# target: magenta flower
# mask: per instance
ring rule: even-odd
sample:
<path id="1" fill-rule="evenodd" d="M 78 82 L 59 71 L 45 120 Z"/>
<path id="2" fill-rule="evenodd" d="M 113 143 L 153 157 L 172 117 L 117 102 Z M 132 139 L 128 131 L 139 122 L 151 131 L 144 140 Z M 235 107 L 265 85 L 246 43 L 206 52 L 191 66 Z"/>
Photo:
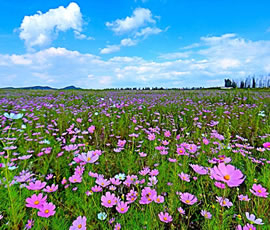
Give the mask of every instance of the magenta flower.
<path id="1" fill-rule="evenodd" d="M 160 195 L 158 197 L 157 195 L 154 201 L 156 203 L 163 203 L 164 201 L 164 197 Z"/>
<path id="2" fill-rule="evenodd" d="M 250 214 L 247 212 L 245 212 L 247 219 L 253 224 L 263 225 L 264 223 L 263 224 L 262 219 L 258 218 L 260 219 L 256 219 L 256 216 L 254 214 Z"/>
<path id="3" fill-rule="evenodd" d="M 123 213 L 122 214 L 127 212 L 129 208 L 129 206 L 127 205 L 128 204 L 122 201 L 121 201 L 119 202 L 118 203 L 116 207 L 116 209 L 119 213 Z"/>
<path id="4" fill-rule="evenodd" d="M 225 189 L 225 184 L 224 184 L 220 182 L 215 182 L 214 185 L 219 188 L 221 189 Z"/>
<path id="5" fill-rule="evenodd" d="M 94 192 L 101 192 L 103 190 L 101 186 L 96 185 L 90 189 Z"/>
<path id="6" fill-rule="evenodd" d="M 49 193 L 57 191 L 58 187 L 58 185 L 53 184 L 50 186 L 45 186 L 47 187 L 43 189 L 44 192 L 48 192 Z"/>
<path id="7" fill-rule="evenodd" d="M 96 126 L 92 125 L 88 128 L 88 132 L 92 134 L 93 132 L 94 134 L 95 128 L 95 127 Z"/>
<path id="8" fill-rule="evenodd" d="M 76 220 L 73 221 L 72 226 L 70 226 L 69 230 L 86 230 L 86 224 L 87 218 L 85 216 L 81 217 L 83 216 L 78 216 Z"/>
<path id="9" fill-rule="evenodd" d="M 261 187 L 263 186 L 259 184 L 257 185 L 258 184 L 253 184 L 252 189 L 250 189 L 250 192 L 254 194 L 255 196 L 267 198 L 268 194 L 269 194 L 266 189 L 267 188 Z"/>
<path id="10" fill-rule="evenodd" d="M 25 224 L 25 229 L 27 229 L 27 230 L 32 228 L 34 224 L 34 221 L 31 219 L 30 218 L 27 222 L 26 226 Z"/>
<path id="11" fill-rule="evenodd" d="M 263 145 L 264 148 L 269 149 L 270 149 L 270 142 L 265 142 Z"/>
<path id="12" fill-rule="evenodd" d="M 177 209 L 178 211 L 181 215 L 185 215 L 185 210 L 181 207 L 180 207 Z"/>
<path id="13" fill-rule="evenodd" d="M 155 138 L 155 134 L 151 133 L 148 135 L 148 140 L 152 141 L 155 140 L 156 136 Z"/>
<path id="14" fill-rule="evenodd" d="M 72 183 L 81 183 L 82 181 L 82 177 L 78 174 L 76 174 L 74 175 L 70 177 L 69 176 L 69 181 Z"/>
<path id="15" fill-rule="evenodd" d="M 109 186 L 111 182 L 108 180 L 103 178 L 100 178 L 96 179 L 96 184 L 97 184 L 103 187 L 104 188 L 108 186 L 108 184 Z"/>
<path id="16" fill-rule="evenodd" d="M 80 159 L 80 160 L 86 163 L 92 163 L 96 162 L 99 158 L 99 155 L 94 153 L 93 151 L 88 151 L 87 153 L 83 153 L 77 157 Z"/>
<path id="17" fill-rule="evenodd" d="M 110 192 L 106 192 L 105 197 L 104 194 L 101 198 L 101 202 L 102 201 L 101 205 L 108 208 L 112 208 L 117 202 L 117 199 L 113 193 L 111 194 Z"/>
<path id="18" fill-rule="evenodd" d="M 216 180 L 224 182 L 230 187 L 236 187 L 240 185 L 245 179 L 245 178 L 240 170 L 235 168 L 233 165 L 225 165 L 224 162 L 213 168 L 210 173 L 212 178 L 213 177 Z"/>
<path id="19" fill-rule="evenodd" d="M 216 197 L 217 201 L 217 203 L 218 201 L 221 206 L 226 206 L 228 208 L 232 206 L 233 206 L 232 202 L 229 201 L 229 199 L 221 197 L 216 196 L 218 197 Z"/>
<path id="20" fill-rule="evenodd" d="M 34 183 L 32 182 L 30 182 L 28 186 L 25 187 L 29 190 L 40 190 L 44 188 L 46 184 L 46 182 L 42 182 L 39 180 L 35 181 Z"/>
<path id="21" fill-rule="evenodd" d="M 148 187 L 146 187 L 142 190 L 141 197 L 141 198 L 139 202 L 141 204 L 148 204 L 152 202 L 155 198 L 157 195 L 157 193 L 155 189 L 152 189 Z"/>
<path id="22" fill-rule="evenodd" d="M 185 154 L 185 150 L 182 146 L 181 148 L 177 148 L 177 154 L 180 155 L 184 155 Z"/>
<path id="23" fill-rule="evenodd" d="M 212 217 L 211 213 L 206 211 L 207 210 L 201 210 L 201 215 L 207 219 L 211 219 Z"/>
<path id="24" fill-rule="evenodd" d="M 120 223 L 116 223 L 114 229 L 115 230 L 120 230 L 121 228 L 121 224 Z"/>
<path id="25" fill-rule="evenodd" d="M 180 200 L 184 203 L 190 205 L 192 205 L 197 202 L 197 200 L 196 196 L 193 195 L 189 193 L 182 193 L 180 196 Z"/>
<path id="26" fill-rule="evenodd" d="M 36 208 L 38 209 L 42 207 L 44 203 L 46 203 L 47 196 L 44 196 L 44 198 L 42 193 L 37 194 L 39 195 L 34 194 L 30 197 L 27 198 L 26 201 L 27 202 L 26 207 Z"/>
<path id="27" fill-rule="evenodd" d="M 208 173 L 208 169 L 205 168 L 205 167 L 198 165 L 194 164 L 190 164 L 190 168 L 191 166 L 193 170 L 197 173 L 201 175 L 209 174 Z"/>
<path id="28" fill-rule="evenodd" d="M 186 174 L 182 172 L 180 172 L 182 173 L 177 175 L 181 178 L 181 180 L 188 182 L 190 182 L 190 175 Z"/>
<path id="29" fill-rule="evenodd" d="M 52 203 L 44 203 L 42 207 L 39 209 L 38 216 L 47 218 L 54 215 L 55 213 L 55 205 Z"/>
<path id="30" fill-rule="evenodd" d="M 160 212 L 158 215 L 160 220 L 163 222 L 168 223 L 172 221 L 173 219 L 172 220 L 172 216 L 168 215 L 170 214 L 166 212 L 167 213 Z"/>
<path id="31" fill-rule="evenodd" d="M 244 201 L 248 202 L 250 199 L 249 200 L 248 195 L 241 195 L 243 194 L 239 195 L 238 197 L 240 201 Z"/>

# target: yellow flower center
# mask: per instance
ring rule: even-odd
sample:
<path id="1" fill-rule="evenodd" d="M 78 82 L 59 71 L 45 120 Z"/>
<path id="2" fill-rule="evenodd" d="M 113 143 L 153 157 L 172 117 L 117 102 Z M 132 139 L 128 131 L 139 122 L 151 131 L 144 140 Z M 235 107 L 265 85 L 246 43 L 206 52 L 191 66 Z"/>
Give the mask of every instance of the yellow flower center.
<path id="1" fill-rule="evenodd" d="M 45 211 L 46 214 L 50 212 L 49 211 L 47 208 Z"/>
<path id="2" fill-rule="evenodd" d="M 160 202 L 160 200 L 161 199 L 157 198 L 157 202 Z"/>
<path id="3" fill-rule="evenodd" d="M 222 204 L 225 205 L 226 203 L 226 201 L 223 201 Z"/>
<path id="4" fill-rule="evenodd" d="M 225 175 L 224 178 L 226 180 L 230 180 L 230 175 Z"/>
<path id="5" fill-rule="evenodd" d="M 111 204 L 111 200 L 108 200 L 108 203 Z"/>
<path id="6" fill-rule="evenodd" d="M 186 200 L 186 203 L 190 203 L 190 200 Z"/>
<path id="7" fill-rule="evenodd" d="M 166 217 L 163 218 L 166 222 L 167 218 Z"/>
<path id="8" fill-rule="evenodd" d="M 34 203 L 36 205 L 38 205 L 40 203 L 37 199 Z"/>
<path id="9" fill-rule="evenodd" d="M 77 179 L 74 179 L 74 181 L 77 181 Z"/>
<path id="10" fill-rule="evenodd" d="M 81 229 L 82 227 L 81 223 L 80 225 L 79 223 L 78 228 Z"/>
<path id="11" fill-rule="evenodd" d="M 122 211 L 124 211 L 124 208 L 119 209 Z"/>
<path id="12" fill-rule="evenodd" d="M 87 161 L 91 161 L 91 158 L 89 157 L 88 156 Z"/>
<path id="13" fill-rule="evenodd" d="M 259 190 L 257 191 L 260 193 L 263 191 Z"/>

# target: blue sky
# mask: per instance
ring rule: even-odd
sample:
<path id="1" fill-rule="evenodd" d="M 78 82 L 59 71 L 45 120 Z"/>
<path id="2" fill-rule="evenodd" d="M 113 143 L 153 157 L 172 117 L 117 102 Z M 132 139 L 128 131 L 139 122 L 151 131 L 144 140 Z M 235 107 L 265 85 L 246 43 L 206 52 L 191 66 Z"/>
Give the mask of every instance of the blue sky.
<path id="1" fill-rule="evenodd" d="M 86 88 L 134 87 L 156 86 L 171 87 L 214 86 L 223 85 L 224 78 L 231 77 L 238 79 L 244 78 L 249 75 L 265 75 L 270 72 L 270 1 L 228 1 L 162 0 L 129 0 L 69 1 L 14 0 L 0 2 L 0 87 L 12 86 L 16 87 L 36 85 L 47 85 L 55 87 L 63 87 L 69 85 L 74 85 Z"/>

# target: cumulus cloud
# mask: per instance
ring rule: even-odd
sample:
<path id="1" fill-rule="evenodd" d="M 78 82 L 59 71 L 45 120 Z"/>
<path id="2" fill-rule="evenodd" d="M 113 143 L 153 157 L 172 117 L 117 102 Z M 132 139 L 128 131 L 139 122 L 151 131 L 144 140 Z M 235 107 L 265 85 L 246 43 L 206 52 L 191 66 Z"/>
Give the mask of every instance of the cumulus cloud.
<path id="1" fill-rule="evenodd" d="M 100 54 L 106 54 L 119 51 L 121 47 L 128 46 L 133 46 L 137 44 L 142 40 L 148 37 L 148 36 L 158 34 L 162 32 L 162 30 L 155 26 L 156 22 L 153 17 L 151 12 L 149 9 L 141 8 L 136 8 L 133 12 L 131 17 L 128 16 L 124 19 L 118 19 L 112 22 L 106 22 L 106 26 L 116 33 L 118 35 L 129 33 L 129 37 L 121 40 L 120 44 L 116 45 L 109 45 L 101 50 Z"/>
<path id="2" fill-rule="evenodd" d="M 127 39 L 122 39 L 120 43 L 121 44 L 115 45 L 107 45 L 105 48 L 101 49 L 100 53 L 103 54 L 108 54 L 116 52 L 120 50 L 121 48 L 122 47 L 129 46 L 127 47 L 131 46 L 135 46 L 137 43 L 137 41 L 129 38 L 125 38 Z"/>
<path id="3" fill-rule="evenodd" d="M 141 27 L 146 25 L 148 23 L 155 23 L 157 22 L 153 19 L 151 11 L 149 9 L 141 8 L 136 8 L 133 12 L 132 16 L 130 17 L 128 16 L 124 19 L 118 19 L 112 22 L 106 22 L 106 26 L 112 30 L 116 33 L 121 34 L 132 31 L 136 30 Z"/>
<path id="4" fill-rule="evenodd" d="M 77 51 L 73 51 L 63 48 L 50 48 L 37 52 L 20 55 L 0 55 L 0 82 L 3 87 L 8 86 L 50 85 L 54 87 L 62 87 L 68 85 L 75 85 L 85 88 L 129 87 L 159 86 L 168 87 L 175 87 L 212 86 L 223 85 L 224 79 L 229 77 L 238 78 L 245 77 L 251 74 L 267 74 L 270 70 L 270 40 L 253 41 L 242 38 L 236 35 L 222 35 L 213 37 L 201 38 L 199 47 L 187 51 L 189 54 L 175 52 L 170 54 L 164 54 L 163 59 L 151 60 L 147 60 L 141 57 L 127 57 L 115 56 L 107 60 L 95 55 L 88 53 L 81 53 Z M 133 43 L 126 39 L 123 44 L 127 45 Z M 12 76 L 12 83 L 6 76 Z"/>
<path id="5" fill-rule="evenodd" d="M 25 45 L 30 49 L 33 47 L 38 46 L 42 47 L 51 44 L 52 40 L 56 38 L 59 31 L 66 31 L 70 29 L 74 30 L 76 35 L 79 36 L 82 29 L 82 25 L 83 21 L 81 11 L 80 13 L 80 8 L 76 3 L 72 2 L 66 8 L 62 6 L 55 9 L 51 9 L 47 12 L 43 13 L 39 11 L 38 13 L 31 16 L 25 16 L 20 26 L 20 38 L 25 41 Z"/>
<path id="6" fill-rule="evenodd" d="M 135 37 L 140 37 L 142 36 L 146 38 L 147 37 L 150 35 L 158 34 L 162 32 L 162 30 L 158 28 L 154 27 L 155 28 L 149 27 L 145 27 L 147 28 L 144 28 L 140 31 L 135 34 Z"/>

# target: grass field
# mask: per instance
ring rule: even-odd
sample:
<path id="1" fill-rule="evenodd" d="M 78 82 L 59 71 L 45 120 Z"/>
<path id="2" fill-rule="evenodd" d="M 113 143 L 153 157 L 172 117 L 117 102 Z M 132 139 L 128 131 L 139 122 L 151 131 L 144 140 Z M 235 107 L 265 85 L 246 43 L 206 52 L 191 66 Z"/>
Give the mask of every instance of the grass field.
<path id="1" fill-rule="evenodd" d="M 150 229 L 270 229 L 270 179 L 270 91 L 242 91 L 238 90 L 220 91 L 216 90 L 186 91 L 62 91 L 1 90 L 0 96 L 0 229 L 125 229 L 129 230 Z"/>

